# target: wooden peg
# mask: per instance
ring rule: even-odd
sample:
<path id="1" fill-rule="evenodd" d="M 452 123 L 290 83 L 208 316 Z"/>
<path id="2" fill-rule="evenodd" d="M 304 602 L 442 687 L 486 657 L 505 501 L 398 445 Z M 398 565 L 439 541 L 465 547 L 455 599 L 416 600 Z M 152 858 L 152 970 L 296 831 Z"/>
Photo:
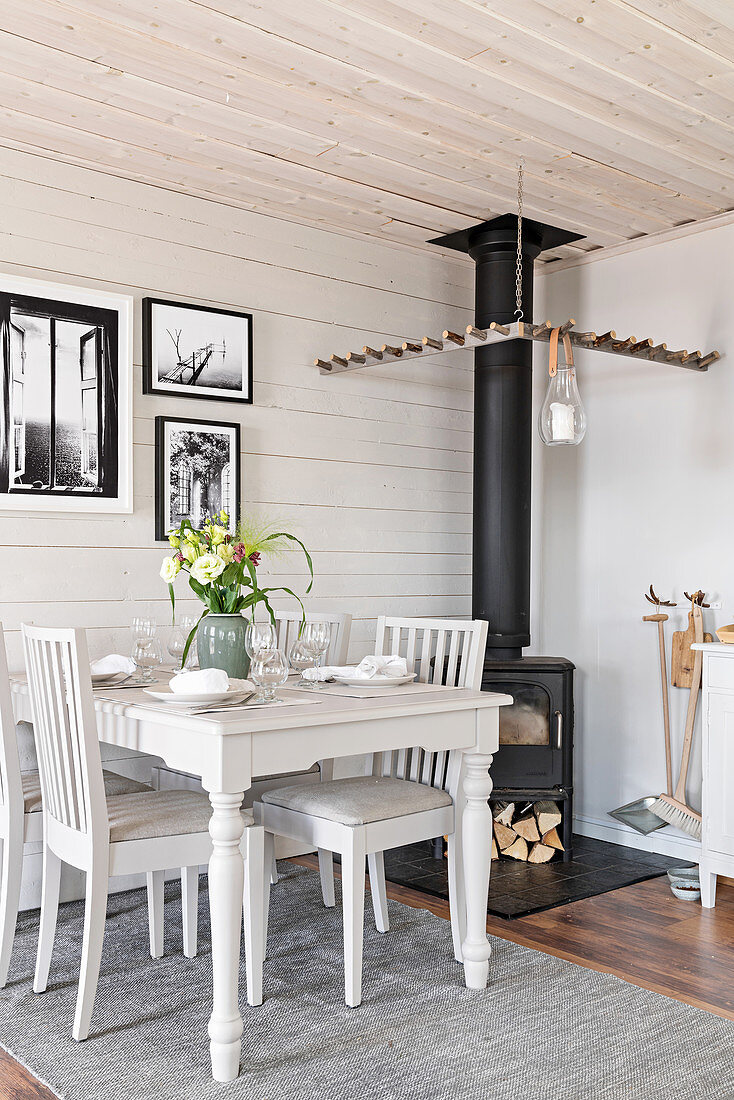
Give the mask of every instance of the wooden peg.
<path id="1" fill-rule="evenodd" d="M 331 362 L 336 364 L 342 367 L 347 367 L 348 365 L 347 360 L 333 353 L 330 357 Z"/>
<path id="2" fill-rule="evenodd" d="M 631 354 L 636 354 L 653 346 L 653 342 L 651 338 L 647 338 L 631 345 L 629 349 Z"/>
<path id="3" fill-rule="evenodd" d="M 412 342 L 407 341 L 402 343 L 402 350 L 407 351 L 411 353 L 422 353 L 423 349 L 423 345 Z"/>
<path id="4" fill-rule="evenodd" d="M 349 351 L 346 356 L 346 358 L 349 363 L 363 364 L 367 361 L 365 355 L 358 353 Z"/>
<path id="5" fill-rule="evenodd" d="M 591 345 L 595 343 L 597 339 L 597 333 L 591 332 L 578 333 L 577 332 L 571 334 L 573 342 L 577 344 L 582 344 Z"/>
<path id="6" fill-rule="evenodd" d="M 508 336 L 510 333 L 510 328 L 499 323 L 494 321 L 490 323 L 489 328 L 491 331 L 495 331 L 499 333 L 504 336 Z"/>
<path id="7" fill-rule="evenodd" d="M 432 336 L 424 336 L 421 342 L 425 348 L 432 348 L 436 351 L 443 351 L 443 340 L 434 340 Z"/>
<path id="8" fill-rule="evenodd" d="M 382 360 L 383 356 L 382 351 L 377 350 L 365 345 L 362 349 L 362 353 L 366 356 L 378 360 Z"/>
<path id="9" fill-rule="evenodd" d="M 665 356 L 665 360 L 669 362 L 676 361 L 680 361 L 684 359 L 687 355 L 687 350 L 680 350 L 678 351 L 671 351 L 667 352 Z"/>
<path id="10" fill-rule="evenodd" d="M 442 334 L 444 342 L 447 340 L 459 346 L 464 346 L 465 342 L 465 338 L 462 334 L 457 334 L 449 330 L 444 330 Z"/>
<path id="11" fill-rule="evenodd" d="M 701 358 L 701 354 L 700 350 L 699 350 L 688 353 L 682 357 L 681 362 L 683 364 L 687 363 L 689 360 L 693 359 L 697 360 Z"/>
<path id="12" fill-rule="evenodd" d="M 465 330 L 466 334 L 477 340 L 484 342 L 486 339 L 486 331 L 475 327 L 471 325 L 467 325 Z"/>
<path id="13" fill-rule="evenodd" d="M 559 337 L 563 336 L 567 333 L 575 326 L 576 322 L 574 319 L 569 319 L 560 326 L 559 327 Z"/>
<path id="14" fill-rule="evenodd" d="M 597 337 L 595 342 L 595 346 L 599 347 L 616 339 L 616 334 L 615 330 L 609 330 L 609 331 Z"/>
<path id="15" fill-rule="evenodd" d="M 332 368 L 332 364 L 328 362 L 324 361 L 319 358 L 314 359 L 314 366 L 319 368 L 325 371 L 331 372 Z"/>
<path id="16" fill-rule="evenodd" d="M 660 343 L 662 344 L 655 345 L 648 349 L 646 353 L 647 358 L 651 360 L 655 358 L 660 354 L 665 351 L 667 351 L 667 343 Z"/>
<path id="17" fill-rule="evenodd" d="M 628 350 L 635 342 L 636 338 L 632 336 L 619 341 L 612 342 L 612 350 L 618 352 Z"/>
<path id="18" fill-rule="evenodd" d="M 552 323 L 548 320 L 547 320 L 532 328 L 532 334 L 533 338 L 549 334 L 552 329 Z"/>
<path id="19" fill-rule="evenodd" d="M 707 369 L 708 365 L 716 361 L 720 358 L 720 353 L 717 351 L 713 351 L 706 356 L 698 360 L 697 367 L 701 370 Z"/>
<path id="20" fill-rule="evenodd" d="M 382 344 L 381 351 L 390 355 L 397 358 L 401 357 L 403 353 L 402 347 L 397 347 L 391 346 L 387 344 Z"/>

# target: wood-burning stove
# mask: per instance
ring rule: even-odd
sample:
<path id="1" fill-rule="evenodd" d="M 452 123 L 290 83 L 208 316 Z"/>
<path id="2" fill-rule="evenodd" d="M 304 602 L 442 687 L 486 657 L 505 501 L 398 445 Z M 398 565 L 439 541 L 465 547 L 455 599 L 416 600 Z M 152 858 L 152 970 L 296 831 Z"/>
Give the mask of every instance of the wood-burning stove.
<path id="1" fill-rule="evenodd" d="M 564 658 L 522 657 L 522 649 L 530 644 L 530 542 L 532 418 L 532 342 L 512 339 L 475 350 L 474 419 L 472 615 L 490 622 L 483 688 L 506 691 L 515 697 L 515 705 L 501 712 L 501 746 L 493 761 L 494 800 L 525 801 L 553 800 L 562 804 L 565 857 L 570 857 L 573 762 L 573 664 Z M 475 325 L 481 329 L 494 320 L 507 324 L 516 319 L 517 216 L 507 214 L 430 242 L 469 254 L 476 264 Z M 522 306 L 525 318 L 533 318 L 533 262 L 543 250 L 578 240 L 580 235 L 524 218 L 520 251 Z"/>

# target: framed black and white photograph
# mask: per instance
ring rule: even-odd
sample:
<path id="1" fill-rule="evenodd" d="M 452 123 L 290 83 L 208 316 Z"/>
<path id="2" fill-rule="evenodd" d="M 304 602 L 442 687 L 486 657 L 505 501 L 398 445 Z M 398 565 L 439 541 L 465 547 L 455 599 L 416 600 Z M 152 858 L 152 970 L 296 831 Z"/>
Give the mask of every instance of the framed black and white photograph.
<path id="1" fill-rule="evenodd" d="M 32 511 L 88 511 L 114 513 L 132 511 L 132 298 L 89 289 L 3 275 L 0 279 L 0 340 L 2 355 L 2 431 L 0 441 L 0 509 Z"/>
<path id="2" fill-rule="evenodd" d="M 156 540 L 164 541 L 171 530 L 176 528 L 187 518 L 194 528 L 200 529 L 208 517 L 224 509 L 230 517 L 229 530 L 234 533 L 239 514 L 240 490 L 240 425 L 233 423 L 220 423 L 184 418 L 173 418 L 158 416 L 156 422 Z"/>
<path id="3" fill-rule="evenodd" d="M 169 395 L 252 403 L 252 316 L 248 313 L 147 298 L 143 302 L 143 393 Z"/>

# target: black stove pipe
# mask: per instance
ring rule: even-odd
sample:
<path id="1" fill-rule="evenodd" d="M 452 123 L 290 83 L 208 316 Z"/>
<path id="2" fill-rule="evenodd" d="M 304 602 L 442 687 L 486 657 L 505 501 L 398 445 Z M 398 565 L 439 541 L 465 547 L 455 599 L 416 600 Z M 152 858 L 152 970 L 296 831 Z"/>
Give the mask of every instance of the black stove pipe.
<path id="1" fill-rule="evenodd" d="M 473 517 L 472 617 L 489 620 L 487 657 L 494 660 L 520 659 L 523 647 L 530 645 L 531 452 L 532 448 L 532 341 L 505 340 L 475 350 Z M 517 216 L 503 215 L 480 225 L 429 242 L 468 253 L 476 265 L 475 302 L 475 326 L 485 329 L 492 320 L 507 324 L 516 320 L 516 280 Z M 524 218 L 521 244 L 522 304 L 525 321 L 533 320 L 533 266 L 541 250 L 578 240 L 579 236 Z"/>

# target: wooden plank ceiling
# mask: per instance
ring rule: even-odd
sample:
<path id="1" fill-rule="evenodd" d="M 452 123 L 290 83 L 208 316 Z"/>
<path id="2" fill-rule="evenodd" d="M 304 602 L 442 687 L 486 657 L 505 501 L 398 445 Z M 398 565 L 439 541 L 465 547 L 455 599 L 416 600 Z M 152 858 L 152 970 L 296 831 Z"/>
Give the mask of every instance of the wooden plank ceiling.
<path id="1" fill-rule="evenodd" d="M 526 161 L 525 214 L 585 234 L 586 240 L 548 257 L 569 256 L 710 217 L 734 207 L 734 2 L 728 0 L 201 0 L 3 0 L 0 36 L 0 144 L 303 223 L 420 248 L 432 237 L 515 208 L 516 162 Z"/>

